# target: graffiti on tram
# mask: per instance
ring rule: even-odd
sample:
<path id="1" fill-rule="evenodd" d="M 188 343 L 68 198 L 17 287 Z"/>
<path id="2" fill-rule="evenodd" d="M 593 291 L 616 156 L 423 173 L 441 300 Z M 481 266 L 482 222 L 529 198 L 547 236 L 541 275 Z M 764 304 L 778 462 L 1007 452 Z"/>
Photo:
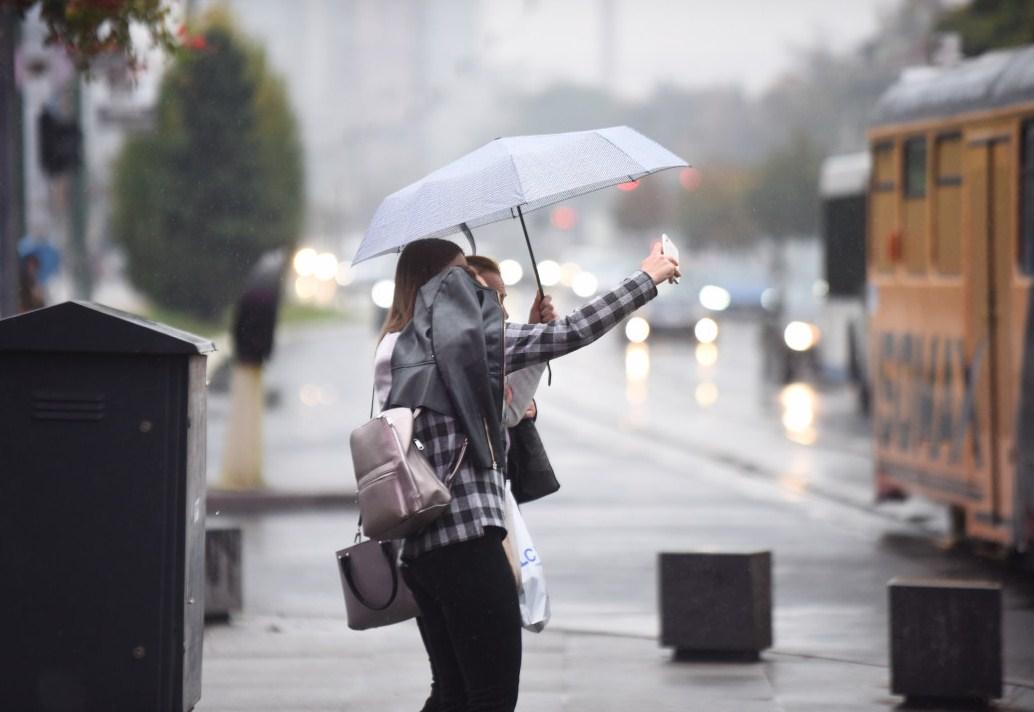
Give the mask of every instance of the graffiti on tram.
<path id="1" fill-rule="evenodd" d="M 975 465 L 980 468 L 982 460 L 975 407 L 975 387 L 984 349 L 979 347 L 971 362 L 967 363 L 962 339 L 929 334 L 882 332 L 877 334 L 876 405 L 874 424 L 877 441 L 881 449 L 910 454 L 924 454 L 928 459 L 953 464 L 961 463 L 968 434 Z"/>

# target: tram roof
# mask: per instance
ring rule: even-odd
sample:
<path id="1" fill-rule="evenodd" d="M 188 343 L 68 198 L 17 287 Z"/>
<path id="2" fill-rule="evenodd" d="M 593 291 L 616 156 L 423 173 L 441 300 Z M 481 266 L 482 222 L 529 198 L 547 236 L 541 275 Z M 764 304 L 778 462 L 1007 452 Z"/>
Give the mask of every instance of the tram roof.
<path id="1" fill-rule="evenodd" d="M 993 51 L 948 67 L 925 67 L 908 70 L 881 97 L 876 106 L 872 125 L 877 126 L 935 117 L 956 115 L 1034 100 L 1034 45 L 1014 49 Z"/>

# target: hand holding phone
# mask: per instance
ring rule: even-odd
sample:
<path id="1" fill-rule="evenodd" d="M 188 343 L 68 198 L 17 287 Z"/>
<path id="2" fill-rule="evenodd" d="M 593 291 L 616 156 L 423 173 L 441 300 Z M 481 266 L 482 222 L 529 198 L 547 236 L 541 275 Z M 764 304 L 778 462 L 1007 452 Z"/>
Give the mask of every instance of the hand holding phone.
<path id="1" fill-rule="evenodd" d="M 679 260 L 679 250 L 666 234 L 662 233 L 661 240 L 662 245 L 661 250 L 661 254 L 673 258 L 677 263 Z M 676 277 L 672 277 L 671 282 L 675 284 L 679 284 L 679 279 Z"/>

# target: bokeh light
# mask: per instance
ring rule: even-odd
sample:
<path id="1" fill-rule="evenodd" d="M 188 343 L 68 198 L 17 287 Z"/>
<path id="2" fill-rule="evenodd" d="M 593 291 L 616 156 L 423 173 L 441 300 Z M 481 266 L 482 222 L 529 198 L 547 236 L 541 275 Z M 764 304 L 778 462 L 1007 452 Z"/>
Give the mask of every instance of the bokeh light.
<path id="1" fill-rule="evenodd" d="M 539 276 L 543 286 L 548 287 L 554 286 L 559 283 L 561 276 L 561 269 L 559 264 L 552 260 L 542 260 L 538 265 Z"/>
<path id="2" fill-rule="evenodd" d="M 293 259 L 293 266 L 296 273 L 300 276 L 305 277 L 313 275 L 315 271 L 318 258 L 318 254 L 313 248 L 301 248 L 295 255 Z"/>
<path id="3" fill-rule="evenodd" d="M 328 252 L 318 254 L 313 264 L 312 273 L 317 279 L 324 281 L 328 281 L 332 280 L 336 277 L 338 265 L 338 261 L 335 255 Z"/>
<path id="4" fill-rule="evenodd" d="M 795 351 L 802 352 L 807 351 L 815 346 L 818 340 L 819 333 L 816 326 L 800 321 L 792 321 L 784 328 L 784 341 L 789 348 Z"/>
<path id="5" fill-rule="evenodd" d="M 394 284 L 393 280 L 380 280 L 374 284 L 371 290 L 371 297 L 375 305 L 383 309 L 387 309 L 391 307 L 394 295 Z"/>
<path id="6" fill-rule="evenodd" d="M 577 264 L 573 262 L 566 262 L 561 265 L 561 284 L 568 287 L 572 286 L 575 278 L 581 270 L 581 267 Z"/>
<path id="7" fill-rule="evenodd" d="M 699 300 L 702 306 L 712 311 L 723 311 L 729 307 L 731 303 L 731 296 L 727 289 L 714 285 L 707 285 L 702 287 L 699 293 Z"/>
<path id="8" fill-rule="evenodd" d="M 509 286 L 513 286 L 519 283 L 523 277 L 523 269 L 517 261 L 512 259 L 506 259 L 499 263 L 500 271 L 500 275 L 505 285 Z"/>
<path id="9" fill-rule="evenodd" d="M 583 298 L 587 298 L 593 296 L 597 292 L 599 284 L 598 279 L 591 273 L 586 271 L 580 271 L 574 278 L 572 282 L 572 289 L 576 295 Z"/>
<path id="10" fill-rule="evenodd" d="M 814 425 L 817 405 L 817 395 L 814 389 L 808 384 L 799 382 L 790 384 L 783 388 L 780 394 L 779 399 L 783 409 L 782 422 L 788 438 L 795 442 L 806 445 L 811 445 L 816 441 L 817 435 Z"/>
<path id="11" fill-rule="evenodd" d="M 692 167 L 688 167 L 681 170 L 679 176 L 679 181 L 684 190 L 688 192 L 694 192 L 700 185 L 702 181 L 702 175 L 698 169 Z"/>
<path id="12" fill-rule="evenodd" d="M 644 343 L 650 334 L 650 326 L 646 319 L 639 317 L 633 317 L 626 323 L 625 332 L 627 339 L 633 343 Z"/>
<path id="13" fill-rule="evenodd" d="M 696 402 L 702 407 L 709 407 L 718 401 L 719 393 L 717 385 L 711 382 L 700 383 L 696 388 L 694 394 Z"/>
<path id="14" fill-rule="evenodd" d="M 697 321 L 694 327 L 694 334 L 698 342 L 702 344 L 711 344 L 717 339 L 719 330 L 717 322 L 709 317 L 704 317 Z"/>
<path id="15" fill-rule="evenodd" d="M 551 224 L 558 229 L 563 230 L 570 230 L 574 228 L 577 223 L 578 218 L 578 214 L 576 210 L 570 206 L 560 205 L 552 209 L 551 216 Z"/>
<path id="16" fill-rule="evenodd" d="M 696 345 L 695 353 L 695 357 L 698 364 L 703 367 L 711 367 L 718 361 L 718 351 L 717 346 L 713 343 L 700 343 Z"/>

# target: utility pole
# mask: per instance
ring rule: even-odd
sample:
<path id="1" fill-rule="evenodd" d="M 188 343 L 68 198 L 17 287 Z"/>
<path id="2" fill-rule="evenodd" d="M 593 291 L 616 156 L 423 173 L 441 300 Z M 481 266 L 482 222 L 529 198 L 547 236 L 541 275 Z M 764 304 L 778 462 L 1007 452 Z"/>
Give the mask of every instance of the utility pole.
<path id="1" fill-rule="evenodd" d="M 21 189 L 21 177 L 23 143 L 21 132 L 21 104 L 15 77 L 15 52 L 17 44 L 18 18 L 13 7 L 7 4 L 0 4 L 0 316 L 9 316 L 18 312 L 18 297 L 19 277 L 17 247 L 22 220 Z"/>
<path id="2" fill-rule="evenodd" d="M 85 140 L 81 140 L 79 149 L 80 153 L 79 161 L 73 168 L 70 176 L 71 198 L 69 226 L 69 243 L 74 291 L 75 297 L 79 299 L 91 299 L 93 289 L 93 278 L 87 238 L 88 223 L 87 168 Z M 82 78 L 77 74 L 73 79 L 73 115 L 81 136 L 85 136 L 83 117 L 83 101 Z"/>

